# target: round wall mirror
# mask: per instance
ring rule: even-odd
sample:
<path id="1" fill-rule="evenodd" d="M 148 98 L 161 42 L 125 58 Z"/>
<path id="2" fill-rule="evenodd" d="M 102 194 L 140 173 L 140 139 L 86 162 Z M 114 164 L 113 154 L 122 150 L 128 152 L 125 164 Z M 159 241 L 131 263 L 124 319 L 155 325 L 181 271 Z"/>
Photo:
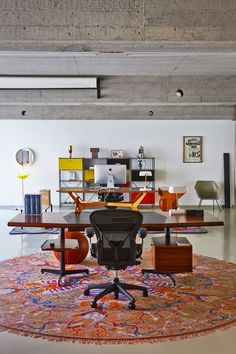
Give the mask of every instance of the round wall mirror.
<path id="1" fill-rule="evenodd" d="M 27 148 L 21 148 L 23 149 L 19 149 L 16 154 L 16 159 L 17 163 L 18 163 L 23 166 L 31 165 L 34 161 L 34 155 L 33 151 Z"/>

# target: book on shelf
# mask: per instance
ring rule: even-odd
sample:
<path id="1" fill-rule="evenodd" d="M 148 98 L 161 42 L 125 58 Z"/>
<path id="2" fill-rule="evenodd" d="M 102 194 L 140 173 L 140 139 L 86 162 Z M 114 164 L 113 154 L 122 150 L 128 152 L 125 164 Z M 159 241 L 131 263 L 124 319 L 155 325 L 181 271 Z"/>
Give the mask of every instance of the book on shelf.
<path id="1" fill-rule="evenodd" d="M 30 215 L 40 215 L 41 213 L 41 195 L 39 194 L 26 194 L 24 199 L 25 201 L 25 214 Z"/>

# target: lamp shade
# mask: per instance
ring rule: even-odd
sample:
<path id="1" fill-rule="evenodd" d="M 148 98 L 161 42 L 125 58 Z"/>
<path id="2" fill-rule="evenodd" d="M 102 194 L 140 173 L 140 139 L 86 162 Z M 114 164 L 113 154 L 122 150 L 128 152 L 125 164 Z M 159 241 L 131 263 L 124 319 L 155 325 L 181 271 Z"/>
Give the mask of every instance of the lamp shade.
<path id="1" fill-rule="evenodd" d="M 152 172 L 150 171 L 140 171 L 139 174 L 139 176 L 145 176 L 143 177 L 148 176 L 152 176 Z"/>
<path id="2" fill-rule="evenodd" d="M 172 194 L 181 193 L 186 193 L 187 191 L 187 187 L 185 186 L 169 186 L 169 190 L 168 188 L 169 193 L 174 193 Z"/>
<path id="3" fill-rule="evenodd" d="M 30 174 L 25 171 L 20 172 L 17 176 L 17 178 L 21 179 L 22 180 L 27 178 Z"/>

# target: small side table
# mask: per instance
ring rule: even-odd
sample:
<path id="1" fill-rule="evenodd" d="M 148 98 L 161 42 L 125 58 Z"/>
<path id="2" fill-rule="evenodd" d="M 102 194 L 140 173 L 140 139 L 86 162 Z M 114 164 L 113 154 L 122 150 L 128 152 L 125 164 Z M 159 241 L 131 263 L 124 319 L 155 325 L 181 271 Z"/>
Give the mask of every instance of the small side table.
<path id="1" fill-rule="evenodd" d="M 46 272 L 48 273 L 57 274 L 59 275 L 58 284 L 58 286 L 64 286 L 67 284 L 61 284 L 61 278 L 65 276 L 66 275 L 71 274 L 84 273 L 89 274 L 89 270 L 87 269 L 66 270 L 65 265 L 65 251 L 68 250 L 75 250 L 79 248 L 79 245 L 78 240 L 72 239 L 65 239 L 65 237 L 64 228 L 61 228 L 60 237 L 60 239 L 56 240 L 48 240 L 43 243 L 41 247 L 42 251 L 56 251 L 61 253 L 60 262 L 60 269 L 50 269 L 42 268 L 41 271 L 42 274 Z"/>
<path id="2" fill-rule="evenodd" d="M 152 257 L 153 267 L 155 272 L 162 273 L 170 272 L 173 273 L 177 273 L 192 272 L 192 246 L 188 240 L 184 237 L 171 237 L 169 242 L 167 243 L 165 237 L 152 237 Z"/>
<path id="3" fill-rule="evenodd" d="M 153 269 L 142 269 L 143 274 L 148 272 L 153 273 L 166 273 L 171 279 L 176 286 L 175 280 L 172 274 L 175 273 L 179 273 L 192 272 L 192 246 L 190 242 L 184 237 L 152 237 L 152 261 Z"/>

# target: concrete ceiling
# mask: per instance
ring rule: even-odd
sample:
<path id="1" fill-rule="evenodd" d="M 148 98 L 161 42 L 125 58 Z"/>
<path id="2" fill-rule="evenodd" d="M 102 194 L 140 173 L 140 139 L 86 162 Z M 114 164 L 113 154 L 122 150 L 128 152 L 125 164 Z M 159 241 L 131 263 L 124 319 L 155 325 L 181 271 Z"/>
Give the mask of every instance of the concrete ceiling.
<path id="1" fill-rule="evenodd" d="M 0 119 L 188 119 L 235 119 L 236 78 L 236 0 L 180 0 L 176 1 L 162 0 L 83 0 L 79 1 L 69 0 L 5 0 L 0 3 L 0 75 L 92 75 L 101 77 L 101 98 L 97 99 L 94 92 L 79 90 L 17 90 L 9 91 L 0 89 Z M 174 92 L 179 88 L 183 89 L 184 97 L 178 100 Z"/>
<path id="2" fill-rule="evenodd" d="M 1 0 L 0 5 L 0 40 L 8 40 L 65 41 L 140 41 L 144 42 L 149 41 L 228 41 L 235 40 L 236 26 L 236 0 L 106 0 Z"/>

